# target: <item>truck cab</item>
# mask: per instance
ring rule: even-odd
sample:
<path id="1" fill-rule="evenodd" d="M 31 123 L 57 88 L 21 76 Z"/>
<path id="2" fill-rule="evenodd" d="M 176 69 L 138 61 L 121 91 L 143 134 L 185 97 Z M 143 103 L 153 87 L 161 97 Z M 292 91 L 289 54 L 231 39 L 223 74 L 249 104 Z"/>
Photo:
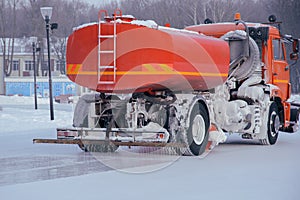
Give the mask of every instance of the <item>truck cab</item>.
<path id="1" fill-rule="evenodd" d="M 270 98 L 277 102 L 280 114 L 281 130 L 289 130 L 291 122 L 296 120 L 297 116 L 294 115 L 299 113 L 297 112 L 291 112 L 291 105 L 288 100 L 291 96 L 290 69 L 287 56 L 288 54 L 286 46 L 286 42 L 293 42 L 293 52 L 289 55 L 292 60 L 298 60 L 298 54 L 299 44 L 298 39 L 287 39 L 281 35 L 280 30 L 277 26 L 278 23 L 274 21 L 265 24 L 257 23 L 238 23 L 239 18 L 235 22 L 229 23 L 212 23 L 186 27 L 187 30 L 194 31 L 206 35 L 218 38 L 222 38 L 227 33 L 231 31 L 241 30 L 246 31 L 249 36 L 255 41 L 259 49 L 262 74 L 261 72 L 262 84 L 269 85 L 270 87 Z M 245 80 L 240 80 L 241 82 Z"/>

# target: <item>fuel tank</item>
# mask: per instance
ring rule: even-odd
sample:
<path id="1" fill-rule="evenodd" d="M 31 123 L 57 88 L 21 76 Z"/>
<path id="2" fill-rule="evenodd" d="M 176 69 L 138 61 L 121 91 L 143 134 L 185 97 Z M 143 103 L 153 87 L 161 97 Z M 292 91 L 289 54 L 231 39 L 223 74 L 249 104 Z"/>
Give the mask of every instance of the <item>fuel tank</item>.
<path id="1" fill-rule="evenodd" d="M 125 20 L 120 19 L 102 21 L 98 23 L 87 24 L 76 28 L 72 34 L 68 37 L 66 58 L 67 64 L 66 73 L 70 80 L 80 85 L 99 92 L 112 93 L 126 93 L 152 91 L 159 91 L 167 88 L 173 91 L 201 91 L 211 89 L 221 84 L 227 79 L 230 59 L 230 55 L 228 43 L 223 40 L 200 34 L 196 32 L 159 26 L 154 21 Z"/>

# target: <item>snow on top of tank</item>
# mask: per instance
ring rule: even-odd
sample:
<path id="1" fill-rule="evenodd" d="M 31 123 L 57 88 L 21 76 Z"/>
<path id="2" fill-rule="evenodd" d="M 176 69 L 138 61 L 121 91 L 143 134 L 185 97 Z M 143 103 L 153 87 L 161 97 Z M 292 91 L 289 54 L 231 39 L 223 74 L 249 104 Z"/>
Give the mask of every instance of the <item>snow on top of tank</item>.
<path id="1" fill-rule="evenodd" d="M 132 15 L 122 15 L 122 18 L 129 18 L 134 19 L 136 18 Z"/>
<path id="2" fill-rule="evenodd" d="M 158 28 L 158 24 L 154 21 L 152 20 L 145 20 L 147 21 L 143 20 L 133 20 L 133 21 L 129 23 L 140 26 L 143 26 L 156 29 Z"/>
<path id="3" fill-rule="evenodd" d="M 140 26 L 143 26 L 151 28 L 156 29 L 163 31 L 170 31 L 184 33 L 195 34 L 199 35 L 199 33 L 197 32 L 183 29 L 179 29 L 162 26 L 159 26 L 155 21 L 151 20 L 134 20 L 128 23 Z M 119 22 L 122 23 L 120 22 L 124 23 L 124 22 L 120 20 Z"/>
<path id="4" fill-rule="evenodd" d="M 170 31 L 174 32 L 185 33 L 197 35 L 200 35 L 198 32 L 194 31 L 192 31 L 184 29 L 180 29 L 167 27 L 163 26 L 159 26 L 159 27 L 158 29 L 162 31 Z M 202 35 L 204 34 L 200 34 Z"/>
<path id="5" fill-rule="evenodd" d="M 90 26 L 92 26 L 98 24 L 97 22 L 91 22 L 93 23 L 88 23 L 80 25 L 81 26 L 75 27 L 73 28 L 73 32 L 74 31 Z"/>
<path id="6" fill-rule="evenodd" d="M 135 25 L 148 27 L 151 28 L 156 29 L 158 28 L 158 24 L 155 21 L 151 20 L 133 20 L 129 22 L 127 21 L 125 21 L 121 19 L 117 19 L 116 22 L 119 23 L 131 24 Z M 122 15 L 122 17 L 123 17 L 128 15 Z M 132 17 L 135 19 L 133 16 Z M 113 20 L 112 23 L 114 22 Z"/>

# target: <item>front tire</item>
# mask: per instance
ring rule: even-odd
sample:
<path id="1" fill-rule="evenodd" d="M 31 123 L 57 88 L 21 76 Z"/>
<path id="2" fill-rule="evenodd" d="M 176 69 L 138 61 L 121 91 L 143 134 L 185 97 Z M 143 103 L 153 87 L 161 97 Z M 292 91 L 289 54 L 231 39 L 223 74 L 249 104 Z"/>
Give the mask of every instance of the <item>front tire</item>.
<path id="1" fill-rule="evenodd" d="M 189 127 L 187 133 L 187 138 L 188 146 L 187 155 L 192 155 L 197 156 L 203 154 L 207 145 L 208 141 L 208 131 L 210 122 L 209 121 L 209 115 L 207 110 L 203 104 L 199 103 L 194 106 L 194 107 L 190 115 L 190 122 Z"/>
<path id="2" fill-rule="evenodd" d="M 279 110 L 277 105 L 274 101 L 270 106 L 269 111 L 267 125 L 267 136 L 266 138 L 261 140 L 261 143 L 264 145 L 274 145 L 277 141 L 279 132 L 281 125 L 279 113 Z"/>

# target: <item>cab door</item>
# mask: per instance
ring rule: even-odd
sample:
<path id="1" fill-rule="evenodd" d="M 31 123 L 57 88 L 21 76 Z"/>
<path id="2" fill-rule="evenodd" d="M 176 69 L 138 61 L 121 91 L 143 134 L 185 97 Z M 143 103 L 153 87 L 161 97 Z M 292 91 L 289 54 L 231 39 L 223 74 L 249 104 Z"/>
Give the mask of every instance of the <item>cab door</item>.
<path id="1" fill-rule="evenodd" d="M 279 87 L 281 91 L 280 96 L 283 101 L 287 100 L 290 96 L 290 81 L 289 66 L 286 60 L 286 54 L 284 46 L 284 43 L 279 39 L 281 38 L 275 38 L 272 40 L 273 60 L 272 64 L 273 66 L 273 84 Z"/>

